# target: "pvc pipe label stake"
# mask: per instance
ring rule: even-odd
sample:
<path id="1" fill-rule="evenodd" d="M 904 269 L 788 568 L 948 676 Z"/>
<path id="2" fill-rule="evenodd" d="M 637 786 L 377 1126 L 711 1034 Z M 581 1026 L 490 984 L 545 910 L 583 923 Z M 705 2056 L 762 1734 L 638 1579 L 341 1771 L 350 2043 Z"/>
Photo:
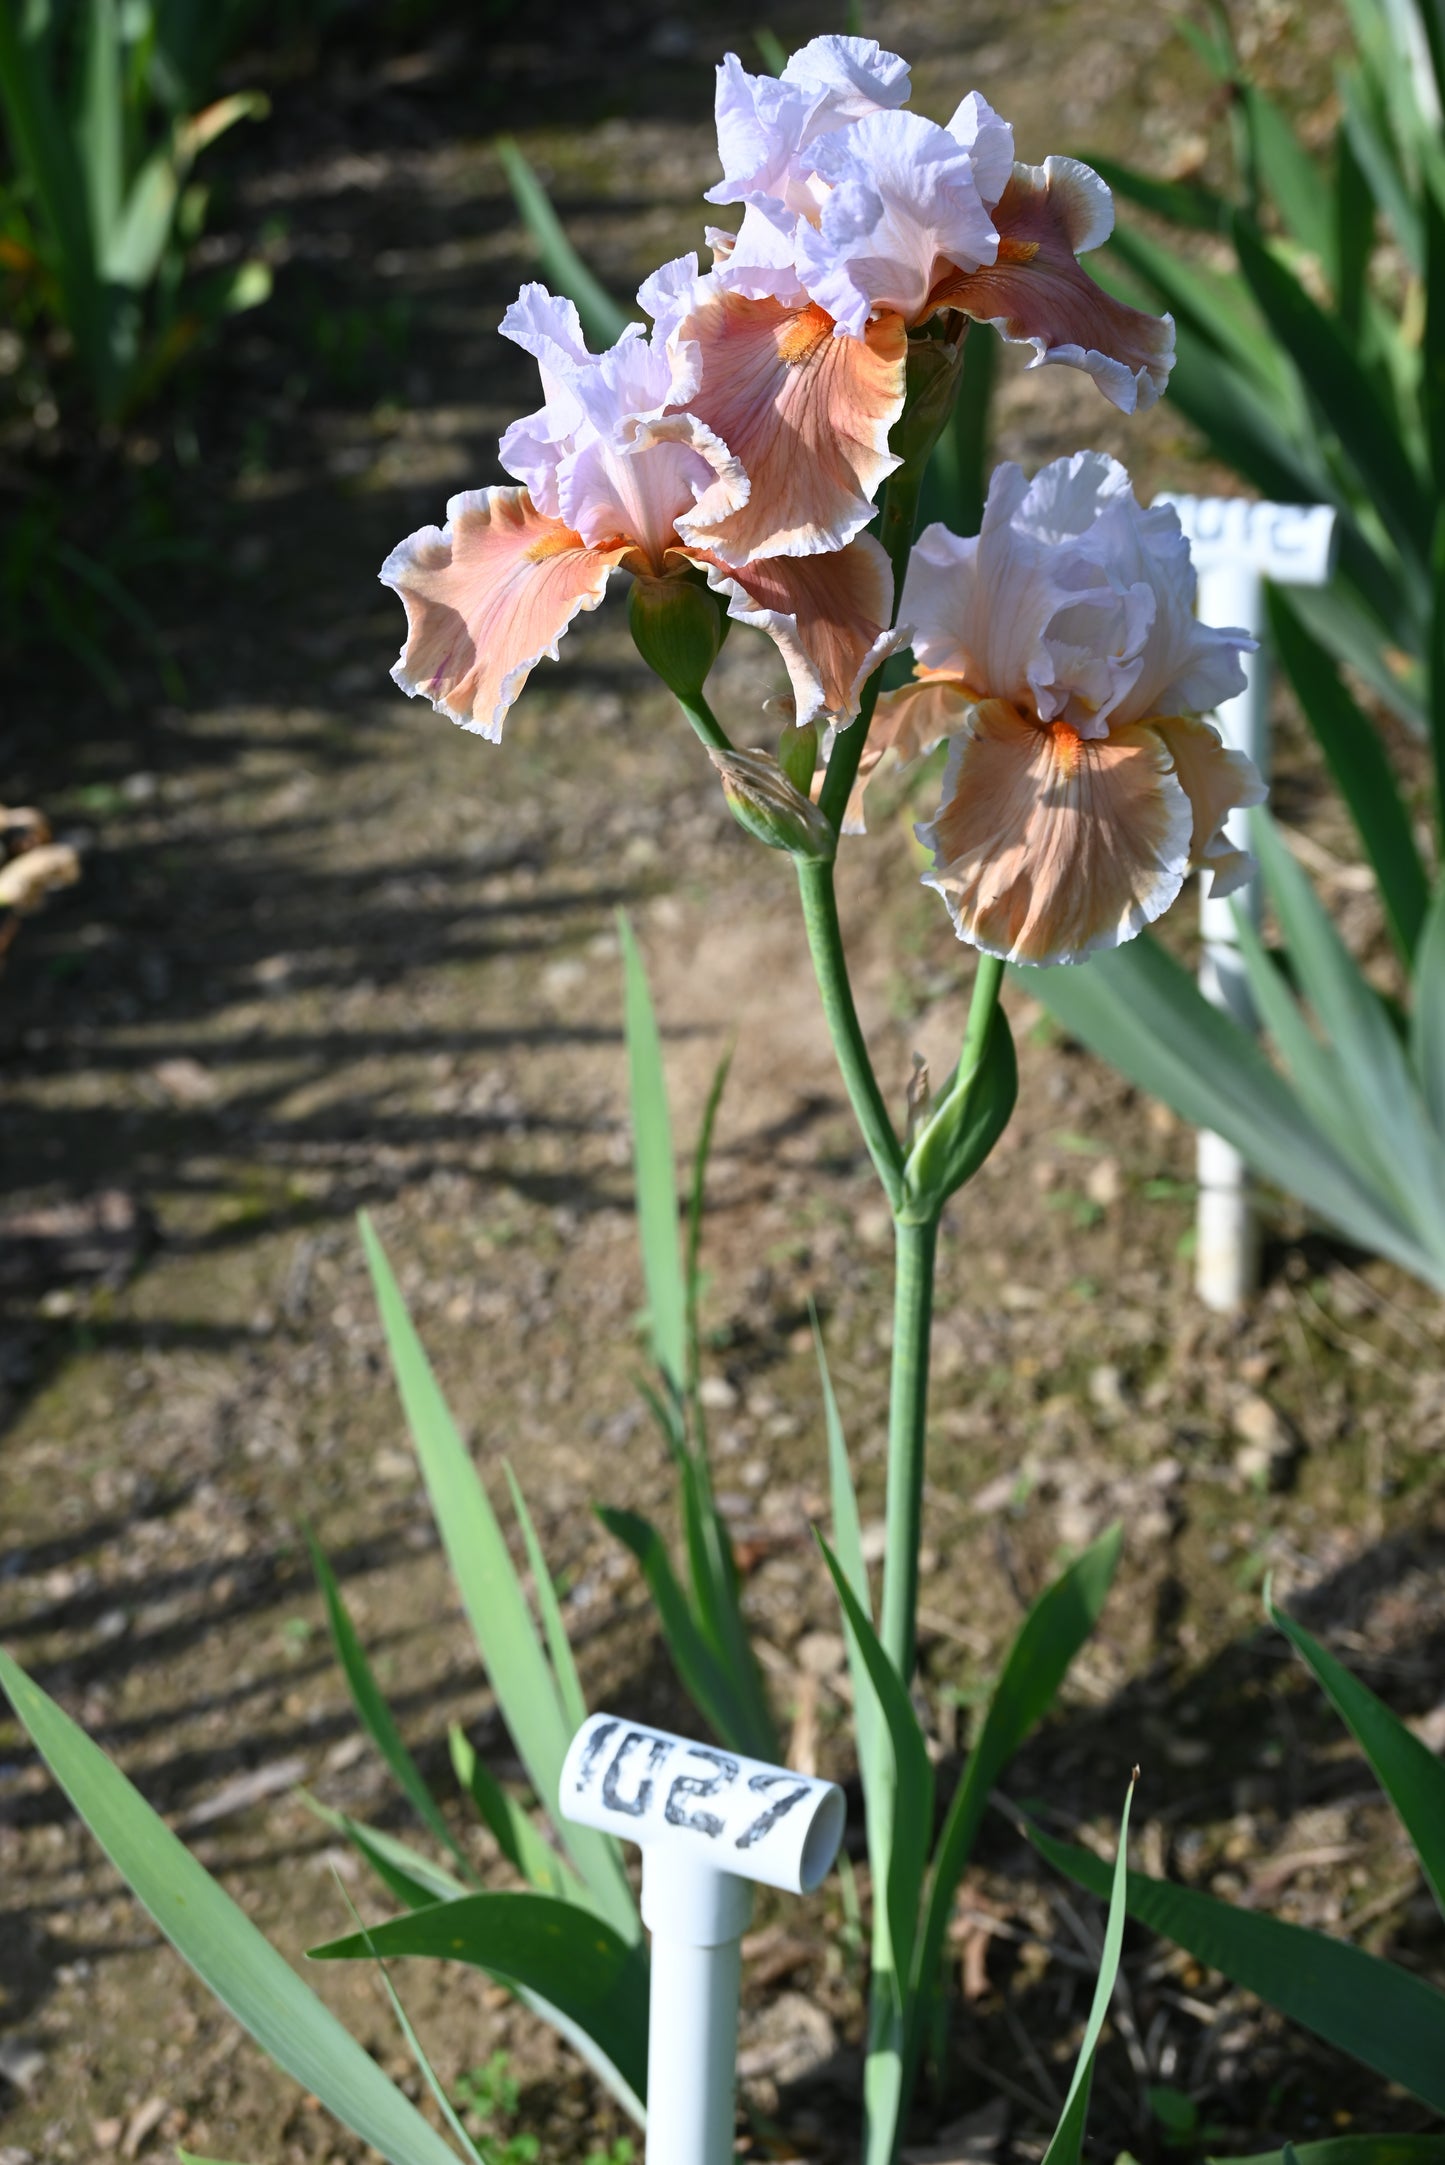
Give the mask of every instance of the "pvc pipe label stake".
<path id="1" fill-rule="evenodd" d="M 1244 630 L 1257 642 L 1263 630 L 1263 579 L 1291 586 L 1324 586 L 1333 574 L 1337 538 L 1334 508 L 1164 494 L 1154 500 L 1176 510 L 1198 574 L 1198 617 L 1203 624 Z M 1201 1130 L 1197 1146 L 1198 1185 L 1196 1288 L 1205 1305 L 1222 1313 L 1238 1307 L 1258 1283 L 1259 1235 L 1243 1159 L 1224 1138 Z M 1257 876 L 1233 899 L 1201 895 L 1201 927 L 1205 942 L 1199 981 L 1204 995 L 1248 1030 L 1257 1026 L 1236 935 L 1233 907 L 1236 899 L 1256 926 L 1261 922 L 1262 896 Z M 1242 657 L 1246 688 L 1211 717 L 1226 744 L 1247 753 L 1266 782 L 1269 778 L 1268 673 L 1262 650 Z M 1238 812 L 1228 824 L 1229 839 L 1243 848 L 1246 839 Z"/>
<path id="2" fill-rule="evenodd" d="M 651 1935 L 647 2156 L 662 2165 L 728 2165 L 732 2158 L 741 1936 L 750 1918 L 753 1882 L 796 1893 L 812 1892 L 827 1875 L 841 1840 L 847 1806 L 837 1785 L 599 1712 L 577 1731 L 564 1761 L 559 1786 L 559 1810 L 568 1819 L 638 1844 L 643 1854 L 642 1915 Z"/>

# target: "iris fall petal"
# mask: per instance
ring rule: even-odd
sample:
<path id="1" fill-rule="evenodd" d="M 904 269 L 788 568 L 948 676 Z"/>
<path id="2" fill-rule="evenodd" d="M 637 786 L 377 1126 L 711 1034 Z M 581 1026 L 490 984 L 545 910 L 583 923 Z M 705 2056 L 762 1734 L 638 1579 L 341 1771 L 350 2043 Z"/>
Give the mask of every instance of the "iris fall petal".
<path id="1" fill-rule="evenodd" d="M 388 556 L 379 577 L 399 594 L 407 611 L 407 639 L 391 675 L 409 695 L 424 697 L 463 727 L 495 740 L 532 667 L 544 656 L 556 659 L 561 636 L 576 615 L 600 603 L 611 571 L 627 551 L 627 542 L 606 550 L 588 549 L 577 532 L 538 511 L 523 489 L 493 488 L 452 497 L 445 528 L 426 527 L 409 537 Z"/>
<path id="2" fill-rule="evenodd" d="M 888 434 L 903 405 L 906 336 L 897 317 L 869 324 L 865 339 L 834 338 L 832 321 L 820 307 L 793 313 L 771 300 L 748 300 L 703 280 L 704 297 L 676 333 L 677 340 L 695 345 L 701 362 L 701 382 L 688 407 L 727 444 L 750 478 L 748 505 L 722 519 L 688 513 L 677 524 L 684 541 L 739 566 L 761 557 L 810 555 L 842 549 L 873 516 L 872 495 L 900 461 L 888 451 Z"/>

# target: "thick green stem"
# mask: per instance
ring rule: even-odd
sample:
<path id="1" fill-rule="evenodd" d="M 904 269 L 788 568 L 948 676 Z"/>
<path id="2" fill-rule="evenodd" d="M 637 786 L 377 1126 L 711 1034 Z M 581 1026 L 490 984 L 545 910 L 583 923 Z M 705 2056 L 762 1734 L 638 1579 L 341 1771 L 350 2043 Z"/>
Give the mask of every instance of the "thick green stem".
<path id="1" fill-rule="evenodd" d="M 688 698 L 674 692 L 680 709 L 703 744 L 711 748 L 727 752 L 733 749 L 728 737 L 712 711 L 705 697 L 700 692 Z"/>
<path id="2" fill-rule="evenodd" d="M 895 1297 L 891 1366 L 886 1509 L 886 1539 L 880 1634 L 883 1646 L 906 1687 L 911 1680 L 915 1660 L 918 1571 L 924 1479 L 930 1335 L 938 1222 L 895 1224 Z"/>
<path id="3" fill-rule="evenodd" d="M 903 1194 L 903 1153 L 871 1064 L 852 996 L 838 915 L 832 863 L 799 860 L 797 865 L 804 922 L 825 1016 L 840 1069 L 857 1121 L 892 1208 L 897 1209 Z"/>

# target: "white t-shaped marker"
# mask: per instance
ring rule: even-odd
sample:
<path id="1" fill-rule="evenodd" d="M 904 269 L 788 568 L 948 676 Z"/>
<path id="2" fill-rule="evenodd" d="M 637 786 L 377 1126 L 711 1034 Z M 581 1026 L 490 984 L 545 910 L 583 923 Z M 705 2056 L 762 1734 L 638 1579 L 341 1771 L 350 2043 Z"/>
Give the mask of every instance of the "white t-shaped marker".
<path id="1" fill-rule="evenodd" d="M 820 1884 L 835 1860 L 847 1810 L 838 1786 L 600 1712 L 590 1717 L 572 1740 L 560 1777 L 559 1804 L 563 1817 L 638 1844 L 643 1854 L 642 1917 L 652 1934 L 646 2152 L 661 2165 L 730 2165 L 734 2154 L 734 2104 L 741 1938 L 751 1915 L 753 1882 L 807 1894 Z"/>
<path id="2" fill-rule="evenodd" d="M 1262 580 L 1297 586 L 1324 586 L 1333 574 L 1336 539 L 1335 509 L 1165 494 L 1155 499 L 1176 509 L 1198 573 L 1197 615 L 1210 626 L 1240 628 L 1259 640 L 1263 629 Z M 1197 1139 L 1198 1206 L 1195 1286 L 1206 1306 L 1222 1312 L 1237 1308 L 1258 1283 L 1259 1239 L 1244 1162 L 1228 1142 L 1207 1130 Z M 1257 925 L 1262 913 L 1258 878 L 1232 899 L 1201 898 L 1201 925 L 1205 943 L 1199 978 L 1203 994 L 1247 1029 L 1256 1025 L 1235 930 L 1232 902 L 1237 899 Z M 1266 782 L 1269 778 L 1268 677 L 1265 654 L 1260 650 L 1242 657 L 1246 689 L 1212 716 L 1226 743 L 1247 753 Z M 1229 822 L 1230 840 L 1247 846 L 1238 811 Z"/>

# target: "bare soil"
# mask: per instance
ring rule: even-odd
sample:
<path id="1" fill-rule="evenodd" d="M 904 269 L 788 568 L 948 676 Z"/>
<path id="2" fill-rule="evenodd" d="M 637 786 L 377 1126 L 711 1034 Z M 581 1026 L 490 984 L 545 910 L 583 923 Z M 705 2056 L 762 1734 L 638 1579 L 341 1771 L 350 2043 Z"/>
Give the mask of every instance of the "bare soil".
<path id="1" fill-rule="evenodd" d="M 2 725 L 6 798 L 41 803 L 86 841 L 84 883 L 24 931 L 3 981 L 0 1632 L 293 1959 L 345 1925 L 336 1872 L 371 1915 L 386 1909 L 298 1792 L 396 1828 L 407 1815 L 357 1729 L 329 1648 L 300 1529 L 318 1530 L 412 1749 L 450 1801 L 445 1726 L 459 1719 L 505 1778 L 515 1775 L 405 1444 L 352 1219 L 370 1209 L 494 1496 L 509 1458 L 537 1516 L 592 1700 L 689 1725 L 638 1579 L 588 1513 L 594 1498 L 673 1520 L 666 1458 L 642 1411 L 615 910 L 638 925 L 663 1021 L 678 1143 L 690 1147 L 717 1057 L 736 1040 L 709 1189 L 707 1322 L 717 1465 L 775 1704 L 799 1758 L 851 1777 L 837 1619 L 807 1531 L 825 1512 L 822 1434 L 806 1304 L 819 1304 L 870 1524 L 881 1514 L 890 1227 L 838 1085 L 800 940 L 789 871 L 733 828 L 708 765 L 635 660 L 617 604 L 579 623 L 491 748 L 400 697 L 386 680 L 401 618 L 375 567 L 456 488 L 497 479 L 496 435 L 532 398 L 531 366 L 493 328 L 531 262 L 491 142 L 506 125 L 547 173 L 573 235 L 617 292 L 700 235 L 713 59 L 744 34 L 717 9 L 615 5 L 499 17 L 416 11 L 241 70 L 272 90 L 272 120 L 231 149 L 229 223 L 276 255 L 276 300 L 234 326 L 212 369 L 102 461 L 68 438 L 45 452 L 94 536 L 161 532 L 180 548 L 134 578 L 178 675 L 165 690 L 142 647 L 116 649 L 129 704 L 109 707 L 69 653 L 22 652 Z M 1441 1923 L 1365 1770 L 1260 1615 L 1264 1577 L 1436 1746 L 1445 1741 L 1445 1360 L 1438 1298 L 1275 1207 L 1261 1293 L 1239 1320 L 1207 1316 L 1190 1289 L 1192 1138 L 1056 1032 L 1021 985 L 1007 994 L 1024 1070 L 1018 1118 L 949 1219 L 942 1252 L 922 1609 L 924 1693 L 945 1779 L 1021 1612 L 1065 1553 L 1122 1517 L 1126 1559 L 1101 1631 L 1006 1786 L 1057 1828 L 1106 1841 L 1135 1762 L 1145 1865 L 1347 1936 L 1440 1980 Z M 8 2165 L 197 2152 L 282 2165 L 365 2154 L 240 2035 L 137 1910 L 13 1727 L 0 1731 L 0 2158 Z M 1016 121 L 1022 155 L 1104 146 L 1159 166 L 1191 158 L 1220 118 L 1170 9 L 900 0 L 867 26 L 915 59 L 919 106 L 944 114 L 974 82 Z M 963 1993 L 938 2090 L 919 2101 L 920 2157 L 1039 2156 L 1086 2012 L 1098 1920 L 995 1815 L 961 1894 L 952 1950 Z M 1162 2155 L 1150 2084 L 1188 2092 L 1215 2150 L 1423 2121 L 1418 2108 L 1142 1936 L 1096 2087 L 1096 2154 Z M 749 1947 L 742 2135 L 751 2156 L 850 2156 L 862 2002 L 836 1883 L 810 1903 L 765 1905 Z M 901 803 L 849 852 L 841 879 L 863 1015 L 898 1103 L 916 1050 L 949 1067 L 972 964 L 918 878 Z M 395 1975 L 445 2081 L 506 2050 L 544 2158 L 580 2158 L 624 2132 L 618 2114 L 534 2021 L 476 1974 L 409 1963 Z M 1129 459 L 1140 490 L 1219 481 L 1168 404 L 1129 425 L 1068 372 L 1006 371 L 997 448 L 1030 464 L 1089 442 Z M 1310 744 L 1282 701 L 1277 804 L 1356 945 L 1385 963 L 1368 890 Z M 1331 22 L 1268 6 L 1244 21 L 1284 93 L 1323 115 Z M 419 2086 L 373 1977 L 326 1965 L 311 1980 L 405 2087 Z M 745 739 L 776 679 L 771 650 L 736 632 L 720 665 L 720 705 Z M 786 44 L 831 25 L 813 6 L 773 14 Z M 480 1860 L 488 1847 L 455 1800 L 448 1814 Z"/>

